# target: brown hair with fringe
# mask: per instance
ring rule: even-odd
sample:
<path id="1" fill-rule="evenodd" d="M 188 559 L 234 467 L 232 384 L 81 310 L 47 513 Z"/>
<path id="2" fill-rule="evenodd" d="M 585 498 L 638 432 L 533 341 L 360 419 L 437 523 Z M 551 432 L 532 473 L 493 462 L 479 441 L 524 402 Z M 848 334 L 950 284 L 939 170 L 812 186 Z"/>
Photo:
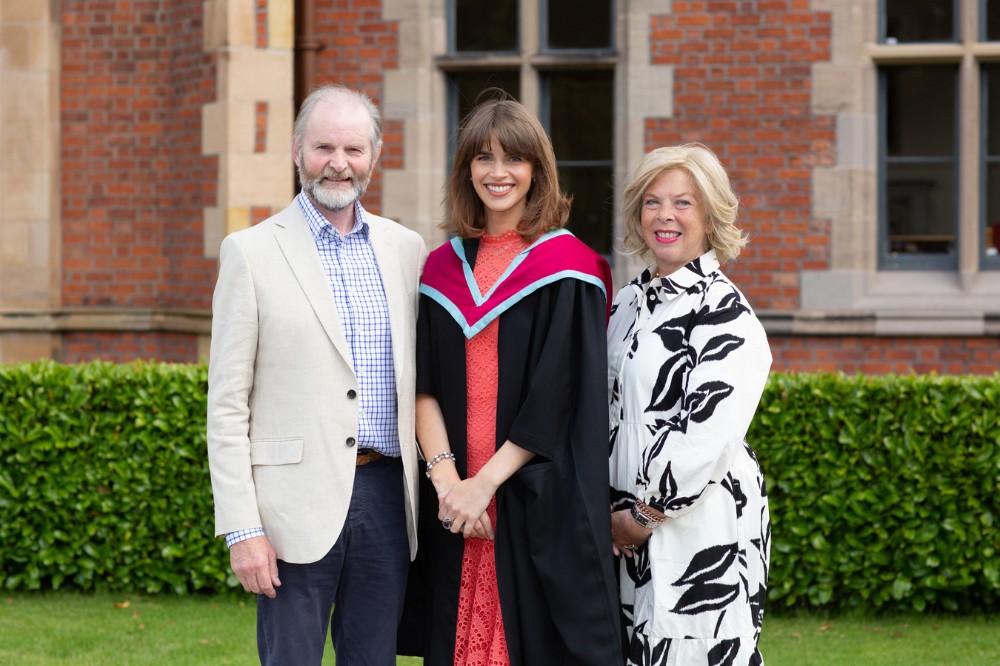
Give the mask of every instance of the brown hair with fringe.
<path id="1" fill-rule="evenodd" d="M 463 238 L 476 238 L 485 234 L 485 208 L 471 182 L 471 162 L 495 138 L 506 153 L 529 161 L 533 166 L 533 181 L 527 196 L 527 208 L 517 230 L 529 243 L 548 231 L 562 228 L 568 220 L 572 198 L 560 191 L 554 153 L 550 140 L 538 120 L 521 104 L 500 91 L 504 97 L 489 99 L 477 105 L 466 118 L 459 130 L 458 144 L 446 190 L 444 205 L 446 217 L 440 228 Z"/>

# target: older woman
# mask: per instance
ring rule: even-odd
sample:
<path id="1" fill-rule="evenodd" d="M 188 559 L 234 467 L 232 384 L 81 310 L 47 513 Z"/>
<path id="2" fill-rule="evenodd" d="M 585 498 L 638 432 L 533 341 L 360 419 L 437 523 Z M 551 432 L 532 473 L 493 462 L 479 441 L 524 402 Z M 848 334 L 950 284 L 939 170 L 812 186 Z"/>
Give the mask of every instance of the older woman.
<path id="1" fill-rule="evenodd" d="M 757 646 L 765 597 L 770 541 L 770 525 L 764 480 L 756 458 L 744 439 L 763 390 L 772 360 L 765 333 L 745 297 L 719 267 L 736 256 L 747 241 L 735 224 L 739 204 L 718 158 L 701 144 L 655 149 L 641 160 L 624 191 L 626 248 L 652 261 L 651 265 L 617 294 L 608 331 L 613 551 L 619 556 L 619 579 L 628 664 L 762 664 Z"/>

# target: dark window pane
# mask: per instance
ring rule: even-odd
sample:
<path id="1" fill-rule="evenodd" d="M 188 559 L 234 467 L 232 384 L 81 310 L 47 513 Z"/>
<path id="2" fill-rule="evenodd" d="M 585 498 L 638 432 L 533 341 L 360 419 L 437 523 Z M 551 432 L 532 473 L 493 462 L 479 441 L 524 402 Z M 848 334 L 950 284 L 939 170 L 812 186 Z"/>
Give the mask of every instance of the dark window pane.
<path id="1" fill-rule="evenodd" d="M 986 85 L 984 105 L 985 113 L 985 127 L 987 139 L 987 155 L 996 158 L 1000 158 L 1000 65 L 992 64 L 983 67 Z"/>
<path id="2" fill-rule="evenodd" d="M 547 105 L 545 115 L 557 160 L 563 189 L 575 197 L 568 228 L 595 250 L 606 255 L 611 253 L 613 201 L 613 73 L 609 71 L 591 71 L 583 72 L 566 71 L 549 73 L 545 78 Z"/>
<path id="3" fill-rule="evenodd" d="M 559 161 L 596 160 L 612 160 L 613 104 L 613 75 L 611 71 L 556 72 L 547 76 L 549 100 L 548 118 L 554 150 Z"/>
<path id="4" fill-rule="evenodd" d="M 613 179 L 611 167 L 575 167 L 559 166 L 560 184 L 565 192 L 573 195 L 573 200 L 568 229 L 598 253 L 610 255 L 611 249 L 613 202 Z"/>
<path id="5" fill-rule="evenodd" d="M 955 250 L 955 205 L 954 168 L 952 162 L 928 164 L 891 164 L 887 166 L 887 188 L 888 246 L 890 254 L 953 254 Z"/>
<path id="6" fill-rule="evenodd" d="M 984 10 L 986 14 L 983 21 L 986 27 L 986 39 L 989 41 L 1000 41 L 1000 0 L 987 0 L 984 4 Z"/>
<path id="7" fill-rule="evenodd" d="M 954 41 L 956 38 L 954 26 L 955 11 L 954 0 L 884 0 L 885 33 L 883 38 L 886 43 L 929 42 Z"/>
<path id="8" fill-rule="evenodd" d="M 611 28 L 613 24 L 611 13 L 611 0 L 547 0 L 547 49 L 609 49 L 612 43 Z"/>
<path id="9" fill-rule="evenodd" d="M 984 253 L 987 257 L 993 257 L 992 261 L 1000 261 L 1000 64 L 990 64 L 983 67 L 985 80 L 984 119 L 983 125 L 986 133 L 986 158 L 985 180 L 986 178 Z M 991 5 L 1000 5 L 1000 2 L 991 2 Z"/>
<path id="10" fill-rule="evenodd" d="M 520 96 L 519 85 L 519 71 L 484 72 L 464 72 L 452 74 L 450 80 L 457 106 L 454 110 L 455 128 L 459 126 L 461 122 L 475 106 L 478 98 L 483 91 L 490 88 L 500 88 L 516 98 Z"/>
<path id="11" fill-rule="evenodd" d="M 986 178 L 987 182 L 986 221 L 984 252 L 988 257 L 997 257 L 1000 253 L 1000 162 L 989 164 L 987 168 Z"/>
<path id="12" fill-rule="evenodd" d="M 920 65 L 916 66 L 886 67 L 885 72 L 886 98 L 886 114 L 885 123 L 887 156 L 892 157 L 906 157 L 953 156 L 955 141 L 955 109 L 957 70 L 955 66 Z"/>
<path id="13" fill-rule="evenodd" d="M 518 51 L 518 0 L 491 0 L 487 3 L 480 0 L 454 0 L 455 14 L 454 25 L 453 23 L 455 51 L 500 52 Z"/>

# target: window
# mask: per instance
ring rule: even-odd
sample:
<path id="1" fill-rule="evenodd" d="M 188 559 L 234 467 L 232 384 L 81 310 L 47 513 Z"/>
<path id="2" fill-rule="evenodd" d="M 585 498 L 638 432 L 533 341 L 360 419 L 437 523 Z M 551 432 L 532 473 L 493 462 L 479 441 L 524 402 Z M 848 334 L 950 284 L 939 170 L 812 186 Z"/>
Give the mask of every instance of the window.
<path id="1" fill-rule="evenodd" d="M 987 0 L 984 4 L 984 10 L 986 14 L 985 20 L 980 21 L 980 24 L 985 27 L 985 41 L 1000 41 L 1000 0 Z"/>
<path id="2" fill-rule="evenodd" d="M 609 257 L 612 249 L 613 193 L 614 80 L 618 57 L 614 45 L 613 0 L 531 0 L 482 3 L 478 0 L 449 0 L 449 52 L 436 62 L 447 75 L 449 115 L 449 154 L 453 153 L 457 127 L 485 88 L 499 87 L 521 101 L 537 115 L 552 139 L 562 187 L 574 200 L 568 228 L 595 250 Z"/>
<path id="3" fill-rule="evenodd" d="M 885 196 L 883 247 L 883 268 L 925 267 L 934 268 L 957 268 L 956 244 L 955 147 L 955 119 L 957 67 L 950 65 L 885 66 L 881 72 L 883 95 L 883 163 L 881 171 Z"/>
<path id="4" fill-rule="evenodd" d="M 872 56 L 878 69 L 879 200 L 878 267 L 884 270 L 959 270 L 1000 268 L 997 246 L 1000 223 L 1000 50 L 984 42 L 1000 39 L 1000 0 L 882 0 L 880 4 L 880 44 Z M 980 11 L 978 22 L 960 22 L 961 12 L 970 12 Z M 973 24 L 974 34 L 962 34 Z"/>
<path id="5" fill-rule="evenodd" d="M 983 113 L 983 124 L 986 137 L 983 161 L 984 200 L 982 204 L 984 212 L 984 218 L 982 242 L 984 250 L 983 266 L 1000 267 L 1000 64 L 990 64 L 983 67 Z M 995 13 L 1000 14 L 1000 6 Z"/>
<path id="6" fill-rule="evenodd" d="M 453 50 L 459 52 L 489 52 L 516 53 L 518 49 L 518 0 L 501 0 L 486 2 L 478 0 L 454 0 L 453 19 L 449 24 Z"/>
<path id="7" fill-rule="evenodd" d="M 955 28 L 956 10 L 953 0 L 884 0 L 885 43 L 892 44 L 915 42 L 933 42 L 956 41 Z"/>

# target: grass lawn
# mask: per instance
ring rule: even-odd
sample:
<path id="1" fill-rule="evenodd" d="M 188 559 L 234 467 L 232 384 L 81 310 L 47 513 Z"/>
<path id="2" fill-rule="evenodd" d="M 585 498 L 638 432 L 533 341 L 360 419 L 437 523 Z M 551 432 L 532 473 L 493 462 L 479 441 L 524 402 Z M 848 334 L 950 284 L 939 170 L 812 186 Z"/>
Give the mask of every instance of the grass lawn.
<path id="1" fill-rule="evenodd" d="M 116 596 L 50 593 L 46 594 L 14 594 L 0 597 L 0 664 L 41 666 L 180 665 L 243 665 L 256 663 L 254 601 L 225 598 Z M 929 665 L 983 666 L 1000 664 L 1000 618 L 923 616 L 917 615 L 876 619 L 852 617 L 830 618 L 816 616 L 778 617 L 771 615 L 766 618 L 761 648 L 768 666 L 918 666 Z M 420 659 L 399 658 L 399 666 L 419 666 Z M 334 664 L 330 649 L 324 664 Z"/>

